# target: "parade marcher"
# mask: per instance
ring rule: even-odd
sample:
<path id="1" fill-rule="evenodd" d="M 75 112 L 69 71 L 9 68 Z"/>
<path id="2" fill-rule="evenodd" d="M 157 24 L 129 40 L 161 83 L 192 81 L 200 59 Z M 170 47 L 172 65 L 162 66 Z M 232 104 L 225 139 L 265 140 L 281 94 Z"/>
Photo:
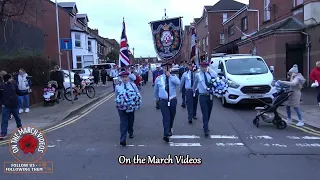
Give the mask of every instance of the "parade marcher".
<path id="1" fill-rule="evenodd" d="M 112 68 L 110 72 L 110 77 L 112 78 L 113 84 L 113 88 L 115 92 L 115 87 L 116 85 L 114 81 L 115 80 L 113 79 L 118 77 L 118 66 L 116 65 L 117 66 L 113 66 L 113 70 Z"/>
<path id="2" fill-rule="evenodd" d="M 180 81 L 184 72 L 188 71 L 188 67 L 186 65 L 187 61 L 183 61 L 179 69 L 179 77 Z M 182 98 L 182 102 L 181 107 L 184 108 L 186 107 L 186 91 L 183 85 L 183 88 L 181 90 Z"/>
<path id="3" fill-rule="evenodd" d="M 189 63 L 188 66 L 189 70 L 183 73 L 182 78 L 181 76 L 181 81 L 180 90 L 185 89 L 186 93 L 186 100 L 188 115 L 188 120 L 189 124 L 192 124 L 192 119 L 197 119 L 196 116 L 198 100 L 198 95 L 199 97 L 198 91 L 193 89 L 194 79 L 195 81 L 195 76 L 194 67 L 192 63 Z"/>
<path id="4" fill-rule="evenodd" d="M 120 117 L 120 145 L 125 146 L 126 146 L 126 139 L 128 133 L 131 140 L 134 137 L 133 132 L 133 128 L 135 112 L 127 112 L 124 110 L 119 110 L 118 108 L 118 112 Z M 138 93 L 139 95 L 139 91 L 136 85 L 132 82 L 130 82 L 129 77 L 130 73 L 127 71 L 123 71 L 125 72 L 121 72 L 119 75 L 121 78 L 121 83 L 117 85 L 116 84 L 115 93 L 116 97 L 118 96 L 121 91 L 132 89 Z"/>
<path id="5" fill-rule="evenodd" d="M 154 86 L 156 78 L 161 75 L 163 74 L 163 69 L 162 71 L 161 66 L 162 65 L 158 64 L 156 65 L 156 69 L 153 73 L 153 85 L 151 86 Z M 156 100 L 156 108 L 159 109 L 159 100 Z"/>
<path id="6" fill-rule="evenodd" d="M 135 72 L 135 68 L 136 67 L 132 66 L 128 69 L 130 70 L 129 75 L 130 76 L 128 76 L 130 81 L 133 82 L 137 81 L 136 80 L 136 76 L 134 72 Z"/>
<path id="7" fill-rule="evenodd" d="M 146 84 L 148 80 L 148 70 L 149 70 L 147 66 L 147 64 L 146 64 L 142 67 L 141 71 L 142 69 L 142 77 L 144 81 L 144 84 Z"/>
<path id="8" fill-rule="evenodd" d="M 169 142 L 169 138 L 172 134 L 172 129 L 176 112 L 177 100 L 176 93 L 176 89 L 180 86 L 180 82 L 179 78 L 175 75 L 172 75 L 170 72 L 172 67 L 172 63 L 166 63 L 161 66 L 164 68 L 164 74 L 159 76 L 155 81 L 154 92 L 155 99 L 158 100 L 159 98 L 159 105 L 163 118 L 163 123 L 164 135 L 163 140 L 167 142 Z"/>
<path id="9" fill-rule="evenodd" d="M 217 78 L 208 71 L 208 69 L 209 63 L 205 62 L 201 62 L 200 64 L 201 70 L 202 71 L 196 74 L 195 82 L 193 87 L 194 89 L 198 88 L 199 94 L 199 101 L 203 119 L 203 126 L 204 132 L 206 137 L 208 137 L 210 131 L 209 128 L 209 120 L 210 118 L 213 105 L 213 96 L 210 94 L 209 89 L 209 81 L 213 78 Z"/>

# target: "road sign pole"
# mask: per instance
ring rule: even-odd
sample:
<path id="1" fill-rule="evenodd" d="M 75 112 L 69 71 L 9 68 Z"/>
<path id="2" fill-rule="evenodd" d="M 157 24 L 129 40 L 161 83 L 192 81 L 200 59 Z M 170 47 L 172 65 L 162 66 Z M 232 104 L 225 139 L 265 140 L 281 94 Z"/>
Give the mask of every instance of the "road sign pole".
<path id="1" fill-rule="evenodd" d="M 74 103 L 73 93 L 73 89 L 71 77 L 70 63 L 69 56 L 69 51 L 67 51 L 67 60 L 68 64 L 69 78 L 71 92 L 72 104 Z M 68 47 L 68 42 L 65 42 L 66 47 Z"/>

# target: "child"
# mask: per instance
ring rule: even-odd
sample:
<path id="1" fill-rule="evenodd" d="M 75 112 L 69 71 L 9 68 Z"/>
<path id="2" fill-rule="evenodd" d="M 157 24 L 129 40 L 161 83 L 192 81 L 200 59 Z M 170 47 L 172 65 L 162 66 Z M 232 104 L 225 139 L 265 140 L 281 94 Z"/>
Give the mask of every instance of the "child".
<path id="1" fill-rule="evenodd" d="M 55 95 L 55 88 L 53 87 L 52 86 L 50 83 L 48 83 L 46 88 L 44 88 L 44 94 L 43 96 L 46 101 L 50 101 L 52 97 L 56 96 Z"/>

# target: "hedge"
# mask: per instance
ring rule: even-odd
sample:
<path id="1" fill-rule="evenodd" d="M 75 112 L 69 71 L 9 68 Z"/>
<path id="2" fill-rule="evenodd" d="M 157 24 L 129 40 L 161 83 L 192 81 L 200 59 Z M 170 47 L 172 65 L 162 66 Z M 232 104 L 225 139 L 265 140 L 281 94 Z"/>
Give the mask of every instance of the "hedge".
<path id="1" fill-rule="evenodd" d="M 49 78 L 49 74 L 50 72 L 56 64 L 54 61 L 51 61 L 44 57 L 40 56 L 29 56 L 27 57 L 6 58 L 1 58 L 0 61 L 0 70 L 5 70 L 7 73 L 14 74 L 18 73 L 19 69 L 23 68 L 29 76 L 32 76 L 31 80 L 33 85 L 43 85 L 48 82 Z"/>

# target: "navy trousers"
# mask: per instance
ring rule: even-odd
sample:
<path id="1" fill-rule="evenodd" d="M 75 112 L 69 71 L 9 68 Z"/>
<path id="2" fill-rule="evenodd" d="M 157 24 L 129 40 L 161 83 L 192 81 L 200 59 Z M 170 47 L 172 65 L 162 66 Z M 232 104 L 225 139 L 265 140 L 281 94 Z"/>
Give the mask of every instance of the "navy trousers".
<path id="1" fill-rule="evenodd" d="M 16 122 L 17 128 L 18 128 L 22 127 L 22 123 L 20 118 L 19 115 L 19 108 L 9 109 L 11 108 L 2 107 L 2 114 L 1 131 L 1 135 L 7 135 L 8 123 L 8 121 L 11 113 L 14 117 Z"/>
<path id="2" fill-rule="evenodd" d="M 192 118 L 196 117 L 197 108 L 199 93 L 198 95 L 198 90 L 195 94 L 195 98 L 193 95 L 194 94 L 192 89 L 187 89 L 186 92 L 186 100 L 188 115 L 188 119 L 189 121 L 193 119 Z"/>
<path id="3" fill-rule="evenodd" d="M 176 113 L 177 99 L 175 98 L 170 100 L 170 106 L 168 106 L 168 100 L 160 99 L 159 104 L 160 109 L 163 117 L 163 122 L 164 136 L 167 137 L 168 137 L 172 127 L 173 127 L 174 120 Z"/>
<path id="4" fill-rule="evenodd" d="M 127 113 L 126 111 L 122 110 L 118 110 L 118 111 L 120 118 L 120 142 L 122 142 L 126 141 L 127 133 L 130 135 L 134 134 L 133 133 L 134 115 L 134 112 L 131 112 Z"/>
<path id="5" fill-rule="evenodd" d="M 182 105 L 186 105 L 186 89 L 183 87 L 181 91 L 182 97 Z"/>
<path id="6" fill-rule="evenodd" d="M 203 120 L 203 128 L 205 133 L 208 133 L 209 131 L 209 120 L 210 118 L 213 105 L 213 100 L 210 99 L 210 95 L 200 95 L 199 99 L 200 107 L 202 112 Z"/>

